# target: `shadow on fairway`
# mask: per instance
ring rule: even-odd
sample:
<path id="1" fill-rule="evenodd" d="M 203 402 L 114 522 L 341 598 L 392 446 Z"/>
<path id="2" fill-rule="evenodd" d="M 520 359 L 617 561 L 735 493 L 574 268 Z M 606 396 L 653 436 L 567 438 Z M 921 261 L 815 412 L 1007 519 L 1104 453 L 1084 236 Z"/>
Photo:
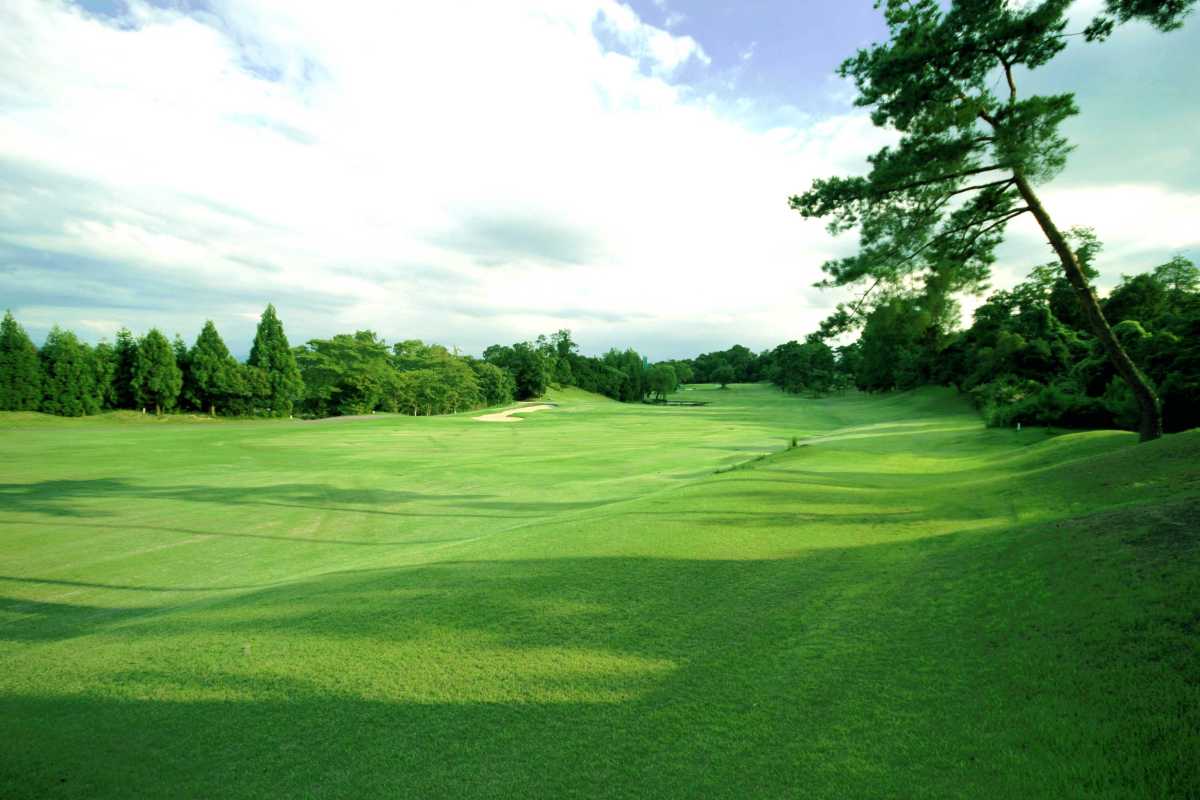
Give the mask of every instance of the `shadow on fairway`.
<path id="1" fill-rule="evenodd" d="M 48 696 L 10 686 L 1 698 L 0 795 L 7 797 L 203 796 L 644 797 L 1046 796 L 1182 794 L 1200 778 L 1200 766 L 1162 743 L 1196 744 L 1195 708 L 1159 700 L 1187 695 L 1189 653 L 1200 633 L 1179 628 L 1195 609 L 1156 606 L 1156 591 L 1178 597 L 1194 566 L 1195 548 L 1167 556 L 1129 543 L 1105 523 L 1059 531 L 1041 527 L 943 536 L 936 540 L 815 551 L 796 558 L 742 561 L 617 558 L 451 562 L 410 568 L 340 572 L 140 619 L 136 608 L 106 618 L 93 608 L 47 603 L 1 607 L 63 636 L 94 633 L 71 644 L 87 664 L 76 673 L 63 664 L 63 696 Z"/>
<path id="2" fill-rule="evenodd" d="M 496 495 L 478 494 L 433 493 L 370 488 L 348 489 L 326 484 L 287 483 L 237 487 L 201 485 L 139 485 L 122 479 L 101 478 L 86 480 L 57 480 L 26 484 L 16 483 L 0 484 L 0 501 L 7 511 L 79 518 L 114 516 L 113 512 L 79 505 L 80 501 L 98 500 L 117 500 L 127 502 L 166 500 L 232 506 L 274 506 L 326 512 L 405 517 L 410 516 L 503 518 L 503 514 L 467 513 L 458 509 L 506 512 L 510 515 L 538 516 L 594 508 L 628 499 L 633 495 L 589 501 L 546 501 L 526 502 L 491 499 Z M 415 513 L 405 509 L 412 504 L 448 507 L 445 512 Z M 251 534 L 179 530 L 188 534 L 251 536 Z M 258 536 L 258 538 L 295 539 L 287 536 Z"/>

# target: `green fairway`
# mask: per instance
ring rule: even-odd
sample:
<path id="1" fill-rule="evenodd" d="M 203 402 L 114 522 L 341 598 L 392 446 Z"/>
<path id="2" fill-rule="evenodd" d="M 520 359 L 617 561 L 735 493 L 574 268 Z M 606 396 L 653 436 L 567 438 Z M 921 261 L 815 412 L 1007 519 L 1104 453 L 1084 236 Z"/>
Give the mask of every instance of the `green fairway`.
<path id="1" fill-rule="evenodd" d="M 627 406 L 570 389 L 551 394 L 555 407 L 503 424 L 462 416 L 228 422 L 122 414 L 79 419 L 0 413 L 0 797 L 819 797 L 1197 797 L 1200 781 L 1200 430 L 1137 446 L 1134 433 L 988 429 L 952 390 L 803 399 L 758 384 L 684 391 L 707 407 Z"/>

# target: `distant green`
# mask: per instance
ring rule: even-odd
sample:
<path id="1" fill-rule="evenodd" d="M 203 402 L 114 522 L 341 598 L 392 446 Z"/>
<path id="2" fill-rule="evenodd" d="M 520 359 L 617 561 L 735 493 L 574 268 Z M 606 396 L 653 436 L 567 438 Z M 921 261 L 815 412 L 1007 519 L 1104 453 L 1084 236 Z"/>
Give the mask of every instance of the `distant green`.
<path id="1" fill-rule="evenodd" d="M 404 797 L 843 798 L 866 797 L 1196 797 L 1200 783 L 1200 430 L 1137 446 L 1135 433 L 989 429 L 953 390 L 803 399 L 762 385 L 693 386 L 676 397 L 709 401 L 703 408 L 619 404 L 571 389 L 551 396 L 559 405 L 512 423 L 478 423 L 472 416 L 236 421 L 120 413 L 77 419 L 0 413 L 0 797 Z"/>

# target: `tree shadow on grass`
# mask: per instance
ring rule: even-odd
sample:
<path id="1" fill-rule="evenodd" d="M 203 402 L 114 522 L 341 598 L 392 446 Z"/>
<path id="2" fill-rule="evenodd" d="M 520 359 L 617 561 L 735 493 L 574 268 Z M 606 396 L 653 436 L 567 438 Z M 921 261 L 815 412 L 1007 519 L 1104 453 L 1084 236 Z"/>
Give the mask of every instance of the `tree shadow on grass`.
<path id="1" fill-rule="evenodd" d="M 80 501 L 98 500 L 147 501 L 175 501 L 231 506 L 272 506 L 327 512 L 401 517 L 444 516 L 504 518 L 501 513 L 471 513 L 470 509 L 533 517 L 594 508 L 628 499 L 632 496 L 583 501 L 500 501 L 490 494 L 440 493 L 371 488 L 348 489 L 328 484 L 304 483 L 287 483 L 252 486 L 168 485 L 140 485 L 121 479 L 99 478 L 86 480 L 55 480 L 24 484 L 14 483 L 0 484 L 0 501 L 7 511 L 62 517 L 113 516 L 117 513 L 80 505 Z M 419 513 L 406 508 L 414 504 L 420 506 L 448 507 L 447 512 Z M 211 531 L 193 531 L 205 535 L 222 535 Z M 262 537 L 290 539 L 295 537 Z"/>
<path id="2" fill-rule="evenodd" d="M 94 609 L 46 603 L 34 610 L 48 629 L 97 633 L 60 646 L 78 650 L 85 687 L 54 694 L 55 681 L 24 676 L 0 697 L 8 733 L 0 743 L 0 796 L 207 796 L 637 797 L 1060 796 L 1080 791 L 1125 796 L 1196 785 L 1199 767 L 1160 745 L 1164 735 L 1193 741 L 1199 712 L 1186 703 L 1186 651 L 1162 651 L 1160 615 L 1188 614 L 1198 601 L 1181 594 L 1182 609 L 1155 602 L 1167 590 L 1184 588 L 1197 565 L 1176 559 L 1155 567 L 1158 585 L 1127 576 L 1121 533 L 1027 528 L 941 537 L 936 547 L 913 541 L 825 550 L 774 560 L 684 560 L 631 557 L 451 562 L 405 568 L 339 572 L 153 616 L 97 618 Z M 1153 697 L 1140 690 L 1144 679 L 1157 682 Z"/>

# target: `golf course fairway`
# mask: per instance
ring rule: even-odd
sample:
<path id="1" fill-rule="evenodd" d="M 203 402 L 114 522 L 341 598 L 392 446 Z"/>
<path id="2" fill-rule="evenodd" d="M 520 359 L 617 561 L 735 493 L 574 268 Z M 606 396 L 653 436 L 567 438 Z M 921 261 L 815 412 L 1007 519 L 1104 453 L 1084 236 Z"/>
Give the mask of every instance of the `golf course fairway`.
<path id="1" fill-rule="evenodd" d="M 0 417 L 0 798 L 350 798 L 393 797 L 851 798 L 856 797 L 1197 797 L 1200 787 L 1200 430 L 1139 445 L 1135 433 L 989 429 L 952 389 L 805 399 L 762 385 L 696 386 L 680 396 L 711 404 L 684 408 L 621 404 L 575 390 L 551 391 L 551 407 L 513 424 L 479 424 L 475 412 L 446 417 L 235 421 L 118 413 L 73 420 L 19 412 Z"/>

